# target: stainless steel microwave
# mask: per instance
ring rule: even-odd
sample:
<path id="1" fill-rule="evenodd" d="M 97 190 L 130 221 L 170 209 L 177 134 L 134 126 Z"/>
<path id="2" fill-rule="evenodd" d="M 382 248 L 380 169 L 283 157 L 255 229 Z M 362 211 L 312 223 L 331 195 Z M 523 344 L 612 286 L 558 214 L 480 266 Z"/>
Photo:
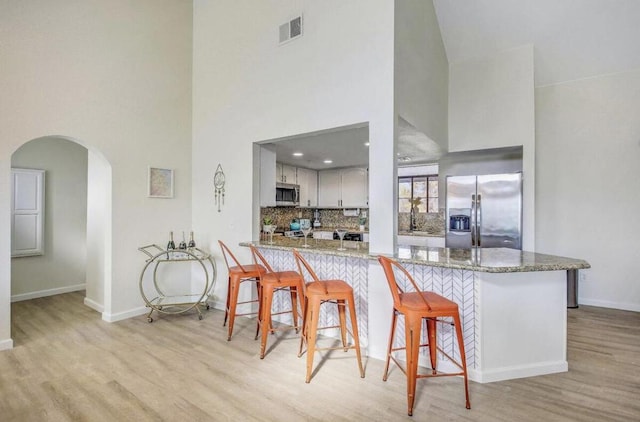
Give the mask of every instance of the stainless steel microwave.
<path id="1" fill-rule="evenodd" d="M 299 206 L 299 185 L 283 183 L 276 183 L 276 206 Z"/>

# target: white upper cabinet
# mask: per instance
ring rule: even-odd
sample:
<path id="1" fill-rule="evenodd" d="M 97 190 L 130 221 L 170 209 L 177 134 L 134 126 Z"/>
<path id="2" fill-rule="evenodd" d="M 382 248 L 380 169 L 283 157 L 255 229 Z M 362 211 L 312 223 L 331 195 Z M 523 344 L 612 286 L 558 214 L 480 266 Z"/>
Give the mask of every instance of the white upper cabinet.
<path id="1" fill-rule="evenodd" d="M 367 169 L 361 168 L 348 168 L 344 169 L 318 171 L 318 207 L 347 208 L 368 208 L 368 173 Z"/>
<path id="2" fill-rule="evenodd" d="M 297 184 L 297 172 L 295 167 L 280 163 L 276 163 L 276 182 L 286 183 L 293 184 Z"/>
<path id="3" fill-rule="evenodd" d="M 342 170 L 342 201 L 341 206 L 350 208 L 355 207 L 368 207 L 368 170 L 361 168 L 350 168 Z"/>
<path id="4" fill-rule="evenodd" d="M 302 168 L 297 168 L 297 183 L 300 187 L 300 207 L 317 207 L 318 203 L 318 171 Z"/>
<path id="5" fill-rule="evenodd" d="M 341 191 L 341 170 L 324 170 L 318 172 L 318 207 L 340 207 L 342 198 Z"/>

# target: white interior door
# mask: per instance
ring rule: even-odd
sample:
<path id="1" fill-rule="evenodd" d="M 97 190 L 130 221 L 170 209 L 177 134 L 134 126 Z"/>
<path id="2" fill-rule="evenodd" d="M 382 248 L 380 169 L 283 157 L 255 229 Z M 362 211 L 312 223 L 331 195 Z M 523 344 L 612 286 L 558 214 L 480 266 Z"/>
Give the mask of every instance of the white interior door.
<path id="1" fill-rule="evenodd" d="M 45 171 L 41 170 L 12 168 L 12 257 L 44 255 L 44 185 Z"/>

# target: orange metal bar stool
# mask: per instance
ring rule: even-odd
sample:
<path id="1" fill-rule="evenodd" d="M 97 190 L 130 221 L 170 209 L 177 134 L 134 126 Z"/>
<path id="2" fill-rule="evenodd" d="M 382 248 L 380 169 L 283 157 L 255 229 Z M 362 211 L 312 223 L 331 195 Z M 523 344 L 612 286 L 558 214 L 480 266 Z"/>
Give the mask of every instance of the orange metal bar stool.
<path id="1" fill-rule="evenodd" d="M 261 253 L 253 246 L 253 245 L 249 245 L 256 265 L 260 264 L 264 266 L 267 271 L 260 273 L 259 279 L 260 281 L 259 287 L 260 291 L 259 329 L 261 334 L 260 358 L 264 359 L 266 351 L 268 333 L 294 328 L 298 333 L 299 327 L 298 320 L 300 316 L 298 310 L 298 302 L 302 303 L 303 295 L 302 297 L 303 281 L 298 272 L 294 271 L 274 271 Z M 273 296 L 277 292 L 283 290 L 288 290 L 290 294 L 292 307 L 291 310 L 274 313 L 272 313 Z M 293 326 L 274 328 L 272 322 L 272 315 L 288 314 L 291 313 L 293 322 Z"/>
<path id="2" fill-rule="evenodd" d="M 412 415 L 415 398 L 416 384 L 417 378 L 445 376 L 463 376 L 465 390 L 466 408 L 470 410 L 470 405 L 465 350 L 458 307 L 456 303 L 432 292 L 420 290 L 412 277 L 405 268 L 395 261 L 381 255 L 378 259 L 384 270 L 393 298 L 394 306 L 388 350 L 383 380 L 387 380 L 389 363 L 392 359 L 407 377 L 408 416 Z M 448 320 L 442 320 L 438 318 L 451 318 L 455 327 L 456 336 L 460 354 L 460 362 L 456 361 L 436 344 L 436 322 L 451 324 Z M 429 346 L 431 369 L 431 374 L 418 374 L 418 362 L 419 350 L 421 346 Z M 393 343 L 398 313 L 403 315 L 405 320 L 405 347 L 394 348 Z M 443 373 L 437 370 L 437 355 L 438 351 L 448 358 L 453 364 L 460 368 L 461 372 L 449 373 Z M 394 271 L 394 267 L 402 272 L 413 288 L 413 292 L 405 292 L 398 283 Z M 399 350 L 406 350 L 406 367 L 393 357 L 392 353 Z M 427 321 L 427 328 L 428 344 L 420 344 L 422 324 L 423 319 Z"/>
<path id="3" fill-rule="evenodd" d="M 228 341 L 230 341 L 232 336 L 235 318 L 237 316 L 257 315 L 259 312 L 236 313 L 237 305 L 255 303 L 259 303 L 259 299 L 238 302 L 238 295 L 241 284 L 246 281 L 256 282 L 256 289 L 259 293 L 259 275 L 267 271 L 263 266 L 251 264 L 247 265 L 242 265 L 224 243 L 219 240 L 218 242 L 222 251 L 226 266 L 227 266 L 229 276 L 225 312 L 223 327 L 229 319 L 228 334 Z M 227 258 L 230 257 L 236 265 L 231 267 Z"/>
<path id="4" fill-rule="evenodd" d="M 300 273 L 300 277 L 304 280 L 304 268 L 313 279 L 308 283 L 303 283 L 304 293 L 303 324 L 300 348 L 298 356 L 302 355 L 303 343 L 307 344 L 306 384 L 310 382 L 315 352 L 321 350 L 334 350 L 343 349 L 345 352 L 350 349 L 355 349 L 361 378 L 365 376 L 361 360 L 361 355 L 354 301 L 353 288 L 343 280 L 320 280 L 309 264 L 298 251 L 294 249 L 293 253 Z M 320 348 L 316 347 L 317 333 L 319 329 L 340 328 L 341 333 L 342 347 L 332 347 Z M 320 311 L 322 303 L 335 303 L 338 308 L 340 326 L 318 327 Z M 346 318 L 346 309 L 348 305 L 352 331 L 348 330 Z M 349 346 L 347 342 L 347 334 L 350 334 L 353 340 L 353 345 Z"/>

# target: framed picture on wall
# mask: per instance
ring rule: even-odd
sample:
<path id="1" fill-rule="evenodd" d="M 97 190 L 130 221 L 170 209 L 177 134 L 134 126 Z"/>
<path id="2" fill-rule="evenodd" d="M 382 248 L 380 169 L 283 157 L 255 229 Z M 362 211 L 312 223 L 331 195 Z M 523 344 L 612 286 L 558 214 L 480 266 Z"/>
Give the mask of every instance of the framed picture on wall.
<path id="1" fill-rule="evenodd" d="M 171 169 L 166 169 L 153 167 L 149 167 L 148 180 L 148 196 L 152 198 L 173 198 L 174 194 L 174 171 Z"/>

